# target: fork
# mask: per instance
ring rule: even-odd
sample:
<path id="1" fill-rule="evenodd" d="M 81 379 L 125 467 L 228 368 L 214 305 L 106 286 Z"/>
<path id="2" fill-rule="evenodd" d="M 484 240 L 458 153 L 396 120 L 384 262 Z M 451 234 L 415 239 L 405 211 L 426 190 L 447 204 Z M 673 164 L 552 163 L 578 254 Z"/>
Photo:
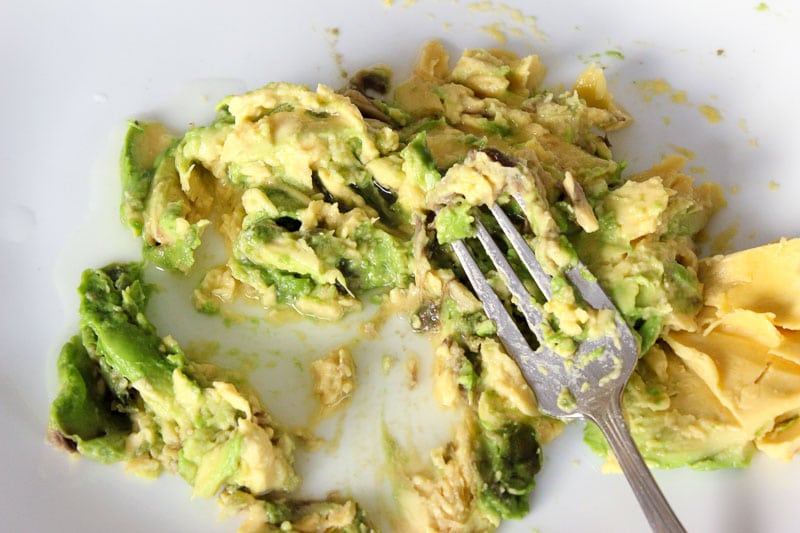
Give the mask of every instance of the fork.
<path id="1" fill-rule="evenodd" d="M 594 422 L 605 436 L 653 531 L 662 532 L 686 532 L 681 523 L 671 508 L 641 456 L 631 436 L 621 410 L 622 392 L 636 365 L 639 354 L 638 344 L 630 329 L 588 269 L 580 262 L 565 271 L 564 275 L 588 305 L 596 309 L 614 310 L 616 333 L 582 341 L 570 361 L 547 347 L 541 327 L 545 319 L 542 308 L 537 305 L 484 225 L 476 217 L 477 237 L 488 256 L 506 282 L 515 303 L 540 344 L 534 351 L 490 284 L 462 239 L 450 244 L 490 318 L 495 322 L 499 339 L 516 362 L 535 394 L 542 413 L 562 419 L 584 418 Z M 508 240 L 546 299 L 551 299 L 551 278 L 544 270 L 531 249 L 500 206 L 495 203 L 489 209 Z M 525 204 L 520 196 L 511 195 L 520 206 Z"/>

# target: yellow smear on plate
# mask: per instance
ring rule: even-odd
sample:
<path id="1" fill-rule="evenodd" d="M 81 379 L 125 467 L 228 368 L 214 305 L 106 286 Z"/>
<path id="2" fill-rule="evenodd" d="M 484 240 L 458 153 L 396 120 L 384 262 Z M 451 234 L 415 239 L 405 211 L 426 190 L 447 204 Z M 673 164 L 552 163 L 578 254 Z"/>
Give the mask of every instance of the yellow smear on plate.
<path id="1" fill-rule="evenodd" d="M 407 386 L 410 390 L 415 388 L 418 382 L 419 370 L 419 356 L 415 353 L 411 352 L 408 357 L 405 364 Z"/>
<path id="2" fill-rule="evenodd" d="M 492 2 L 488 1 L 484 1 L 482 2 L 476 2 L 469 4 L 468 9 L 475 11 L 488 11 L 492 10 L 494 6 L 493 6 Z"/>
<path id="3" fill-rule="evenodd" d="M 712 124 L 721 122 L 723 118 L 719 110 L 713 106 L 707 105 L 700 105 L 697 110 Z"/>
<path id="4" fill-rule="evenodd" d="M 773 180 L 770 180 L 769 184 L 769 188 L 770 190 L 775 191 L 779 189 L 780 188 L 780 184 L 777 182 Z"/>
<path id="5" fill-rule="evenodd" d="M 736 185 L 732 186 L 729 189 L 732 194 L 736 194 L 740 192 L 741 189 L 740 186 Z"/>
<path id="6" fill-rule="evenodd" d="M 738 235 L 740 223 L 738 219 L 737 219 L 712 239 L 710 246 L 710 250 L 714 255 L 726 253 L 732 251 L 732 240 Z"/>
<path id="7" fill-rule="evenodd" d="M 675 89 L 663 78 L 649 80 L 643 80 L 635 83 L 639 90 L 645 102 L 651 102 L 655 96 L 668 96 L 671 102 L 675 104 L 694 106 L 689 100 L 686 91 Z M 704 116 L 709 123 L 717 123 L 723 120 L 722 114 L 717 108 L 707 104 L 697 106 L 698 111 Z M 668 125 L 670 121 L 668 117 L 664 117 L 664 124 Z M 715 102 L 717 97 L 712 95 L 710 99 Z M 744 127 L 740 121 L 740 128 Z"/>
<path id="8" fill-rule="evenodd" d="M 331 55 L 338 70 L 340 78 L 344 79 L 348 79 L 348 74 L 343 65 L 343 56 L 337 49 L 340 32 L 339 28 L 333 27 L 335 28 L 327 28 L 324 30 L 326 35 L 326 40 L 330 50 Z"/>
<path id="9" fill-rule="evenodd" d="M 737 126 L 742 132 L 746 134 L 749 133 L 749 129 L 747 123 L 747 122 L 744 118 L 740 118 L 742 119 L 737 120 Z"/>
<path id="10" fill-rule="evenodd" d="M 707 171 L 706 167 L 702 166 L 691 166 L 690 168 L 689 166 L 689 171 L 694 174 L 701 175 L 706 175 Z"/>
<path id="11" fill-rule="evenodd" d="M 191 342 L 185 347 L 185 352 L 189 353 L 192 359 L 198 361 L 209 361 L 220 352 L 220 344 L 218 341 L 206 340 L 196 340 Z"/>
<path id="12" fill-rule="evenodd" d="M 481 31 L 489 34 L 503 45 L 507 40 L 506 34 L 511 33 L 517 36 L 522 36 L 526 31 L 541 41 L 547 41 L 547 35 L 538 28 L 536 17 L 529 15 L 525 15 L 521 10 L 503 3 L 497 4 L 491 1 L 472 2 L 466 7 L 471 11 L 489 13 L 493 13 L 505 19 L 505 22 L 498 22 L 485 26 L 481 27 Z"/>
<path id="13" fill-rule="evenodd" d="M 480 27 L 480 31 L 487 34 L 497 41 L 502 45 L 506 44 L 507 40 L 507 37 L 504 31 L 504 26 L 501 22 L 496 22 L 496 23 Z"/>
<path id="14" fill-rule="evenodd" d="M 684 104 L 688 102 L 687 97 L 685 91 L 675 91 L 677 92 L 673 92 L 670 96 L 671 101 L 675 103 Z"/>
<path id="15" fill-rule="evenodd" d="M 402 6 L 403 8 L 407 8 L 412 6 L 416 4 L 416 0 L 404 0 Z M 383 3 L 386 8 L 390 8 L 394 7 L 396 1 L 392 0 L 383 0 Z"/>
<path id="16" fill-rule="evenodd" d="M 669 148 L 681 155 L 685 157 L 686 159 L 691 160 L 695 159 L 697 157 L 697 153 L 687 148 L 671 144 L 668 144 Z"/>
<path id="17" fill-rule="evenodd" d="M 662 78 L 641 81 L 636 84 L 640 91 L 645 102 L 650 102 L 656 96 L 664 95 L 668 96 L 673 103 L 680 104 L 688 104 L 688 98 L 686 92 L 682 90 L 678 90 L 671 86 L 667 81 Z"/>
<path id="18" fill-rule="evenodd" d="M 526 22 L 526 17 L 519 9 L 509 6 L 505 4 L 500 4 L 500 10 L 506 13 L 516 22 L 521 23 Z"/>
<path id="19" fill-rule="evenodd" d="M 749 135 L 750 131 L 747 122 L 743 117 L 737 121 L 737 126 L 745 135 Z M 758 148 L 758 140 L 754 137 L 749 137 L 748 140 L 748 144 L 753 147 Z"/>
<path id="20" fill-rule="evenodd" d="M 393 367 L 396 360 L 393 356 L 388 354 L 384 354 L 382 358 L 382 363 L 381 365 L 384 376 L 388 375 Z"/>
<path id="21" fill-rule="evenodd" d="M 650 102 L 654 96 L 659 95 L 668 94 L 673 91 L 672 87 L 662 78 L 652 80 L 645 80 L 637 84 L 644 98 L 645 102 Z"/>

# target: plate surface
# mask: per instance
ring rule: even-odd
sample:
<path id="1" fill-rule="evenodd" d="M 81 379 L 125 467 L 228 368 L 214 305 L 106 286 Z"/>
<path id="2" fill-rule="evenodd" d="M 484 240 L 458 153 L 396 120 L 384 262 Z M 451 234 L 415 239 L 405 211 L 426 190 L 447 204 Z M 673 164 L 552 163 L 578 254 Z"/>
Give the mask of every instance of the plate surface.
<path id="1" fill-rule="evenodd" d="M 604 66 L 616 97 L 637 119 L 633 127 L 612 136 L 616 157 L 628 160 L 632 170 L 642 170 L 674 150 L 697 155 L 688 163 L 697 178 L 721 182 L 730 204 L 712 223 L 710 248 L 742 249 L 800 233 L 800 139 L 796 50 L 800 48 L 800 18 L 793 2 L 666 2 L 521 0 L 500 2 L 431 1 L 255 2 L 148 1 L 134 2 L 3 2 L 0 6 L 0 170 L 0 283 L 3 349 L 0 358 L 0 472 L 0 515 L 8 531 L 232 531 L 236 521 L 219 521 L 213 502 L 192 500 L 187 485 L 173 476 L 149 482 L 126 475 L 121 468 L 70 460 L 45 444 L 48 407 L 56 388 L 55 361 L 60 344 L 76 329 L 76 287 L 82 268 L 138 257 L 138 246 L 117 221 L 117 159 L 127 118 L 161 119 L 178 132 L 209 120 L 217 98 L 279 80 L 338 86 L 343 72 L 378 63 L 389 64 L 401 80 L 425 39 L 441 38 L 455 57 L 464 48 L 505 46 L 521 54 L 539 52 L 549 69 L 547 86 L 568 86 L 592 60 Z M 309 495 L 348 489 L 376 514 L 390 500 L 381 470 L 372 468 L 380 458 L 380 423 L 384 419 L 401 441 L 429 447 L 447 437 L 449 415 L 427 405 L 425 361 L 428 352 L 396 322 L 384 328 L 381 342 L 363 342 L 358 348 L 360 395 L 345 418 L 329 420 L 318 429 L 338 446 L 321 459 L 299 457 Z M 351 328 L 303 330 L 298 324 L 291 334 L 278 335 L 259 325 L 235 334 L 197 318 L 182 304 L 158 297 L 152 315 L 162 334 L 172 333 L 182 344 L 228 356 L 231 363 L 253 369 L 254 379 L 278 417 L 308 417 L 307 378 L 302 370 L 314 353 L 359 334 Z M 655 474 L 688 530 L 714 532 L 796 530 L 796 496 L 800 489 L 800 459 L 786 465 L 758 457 L 749 470 L 700 473 L 682 469 Z M 580 443 L 580 427 L 574 426 L 545 449 L 545 460 L 527 520 L 505 523 L 502 531 L 645 531 L 647 526 L 622 477 L 600 474 L 600 461 Z M 420 384 L 411 392 L 404 385 L 406 363 L 415 353 L 421 362 Z M 276 356 L 273 345 L 295 348 L 290 362 Z M 384 354 L 397 360 L 387 372 L 381 368 Z M 177 296 L 190 285 L 168 282 Z"/>

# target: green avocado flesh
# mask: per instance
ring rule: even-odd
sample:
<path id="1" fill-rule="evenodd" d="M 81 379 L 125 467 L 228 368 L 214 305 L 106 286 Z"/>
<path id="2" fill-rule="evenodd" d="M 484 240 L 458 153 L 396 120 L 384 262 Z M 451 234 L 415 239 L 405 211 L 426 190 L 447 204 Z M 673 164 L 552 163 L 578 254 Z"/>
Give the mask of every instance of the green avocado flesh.
<path id="1" fill-rule="evenodd" d="M 211 366 L 196 367 L 186 360 L 183 352 L 173 339 L 160 337 L 144 315 L 149 289 L 143 282 L 141 263 L 110 264 L 102 269 L 84 271 L 79 289 L 81 334 L 72 338 L 63 348 L 58 363 L 61 388 L 52 405 L 50 427 L 58 441 L 72 443 L 80 453 L 102 462 L 126 461 L 152 474 L 164 469 L 176 470 L 193 486 L 195 496 L 212 496 L 224 486 L 259 493 L 276 488 L 287 489 L 297 485 L 298 479 L 291 466 L 290 443 L 275 428 L 259 403 L 230 386 L 223 389 L 212 383 L 216 372 Z M 258 447 L 265 453 L 272 454 L 276 463 L 271 472 L 242 475 L 247 459 L 243 454 L 244 445 Z"/>
<path id="2" fill-rule="evenodd" d="M 643 354 L 666 354 L 661 339 L 665 331 L 693 321 L 703 302 L 693 239 L 719 205 L 712 190 L 696 187 L 672 159 L 655 170 L 623 178 L 624 164 L 613 160 L 606 133 L 631 122 L 590 70 L 580 76 L 579 89 L 559 94 L 538 87 L 544 72 L 537 56 L 523 58 L 501 51 L 467 50 L 452 69 L 440 43 L 427 44 L 414 76 L 387 95 L 389 72 L 383 67 L 362 72 L 342 91 L 277 82 L 219 102 L 214 122 L 174 137 L 159 123 L 130 122 L 121 157 L 121 220 L 142 243 L 142 261 L 85 270 L 80 285 L 80 333 L 65 343 L 58 360 L 60 388 L 51 408 L 50 434 L 54 443 L 103 463 L 123 462 L 140 474 L 177 473 L 192 486 L 194 496 L 216 496 L 225 508 L 246 512 L 260 530 L 371 532 L 363 509 L 351 500 L 305 501 L 292 496 L 301 481 L 294 468 L 294 440 L 251 390 L 225 380 L 224 370 L 190 360 L 172 337 L 161 336 L 145 314 L 150 288 L 142 277 L 145 264 L 202 279 L 192 297 L 199 312 L 220 313 L 242 295 L 269 310 L 291 311 L 316 320 L 336 321 L 370 301 L 406 312 L 412 327 L 432 340 L 436 395 L 442 406 L 464 408 L 458 436 L 433 454 L 434 464 L 414 473 L 395 460 L 393 479 L 407 530 L 493 531 L 503 520 L 524 518 L 542 461 L 541 446 L 559 434 L 561 423 L 539 413 L 535 398 L 503 347 L 450 248 L 452 241 L 465 240 L 506 306 L 514 307 L 504 282 L 473 240 L 477 221 L 500 233 L 485 208 L 496 203 L 510 215 L 553 280 L 552 300 L 546 304 L 529 275 L 522 279 L 546 315 L 545 341 L 568 359 L 578 343 L 606 327 L 609 320 L 582 302 L 562 273 L 581 259 L 637 334 Z M 675 431 L 674 422 L 692 413 L 670 399 L 676 386 L 687 383 L 678 365 L 669 380 L 640 366 L 626 391 L 625 406 L 645 458 L 659 467 L 716 468 L 747 464 L 753 446 L 706 423 L 695 441 Z M 207 231 L 220 237 L 228 254 L 222 263 L 202 271 L 198 259 Z M 604 440 L 590 427 L 585 439 L 598 453 L 607 454 Z M 513 266 L 521 263 L 507 242 L 502 242 Z"/>

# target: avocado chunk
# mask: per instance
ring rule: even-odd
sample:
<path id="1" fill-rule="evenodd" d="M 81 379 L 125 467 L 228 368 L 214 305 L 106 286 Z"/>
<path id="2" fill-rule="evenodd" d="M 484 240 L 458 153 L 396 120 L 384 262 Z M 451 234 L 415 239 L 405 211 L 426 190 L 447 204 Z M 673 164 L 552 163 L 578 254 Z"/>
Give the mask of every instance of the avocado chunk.
<path id="1" fill-rule="evenodd" d="M 541 450 L 533 428 L 524 423 L 510 423 L 497 430 L 486 430 L 482 432 L 479 466 L 485 485 L 480 496 L 480 505 L 487 512 L 503 519 L 522 518 L 528 513 L 528 495 L 533 491 L 535 484 L 534 478 L 541 466 Z"/>
<path id="2" fill-rule="evenodd" d="M 643 357 L 624 399 L 632 430 L 651 465 L 704 467 L 746 464 L 753 451 L 752 434 L 743 436 L 720 412 L 726 412 L 672 355 L 655 362 L 668 332 L 694 329 L 702 301 L 694 239 L 718 205 L 714 190 L 694 185 L 673 160 L 623 180 L 624 162 L 614 162 L 606 132 L 630 124 L 630 116 L 613 103 L 600 69 L 589 68 L 572 89 L 558 94 L 538 88 L 546 72 L 537 55 L 522 58 L 503 50 L 467 50 L 451 71 L 445 47 L 435 41 L 425 46 L 413 76 L 390 95 L 388 69 L 363 70 L 343 92 L 280 82 L 222 100 L 212 124 L 193 128 L 176 141 L 158 124 L 131 123 L 122 158 L 123 220 L 143 241 L 143 260 L 161 268 L 192 274 L 205 228 L 212 223 L 229 256 L 206 273 L 195 294 L 197 308 L 211 314 L 240 294 L 256 297 L 264 307 L 285 306 L 305 316 L 334 321 L 380 295 L 398 309 L 418 309 L 411 317 L 413 329 L 429 332 L 434 346 L 435 396 L 443 406 L 463 408 L 463 418 L 451 440 L 431 453 L 431 465 L 398 464 L 399 500 L 411 530 L 492 530 L 504 519 L 524 517 L 541 461 L 540 445 L 555 437 L 562 423 L 543 416 L 515 361 L 506 353 L 448 244 L 466 238 L 497 294 L 512 312 L 515 306 L 506 282 L 472 238 L 479 219 L 493 235 L 502 233 L 485 208 L 495 205 L 506 211 L 552 279 L 547 302 L 526 271 L 520 277 L 545 314 L 540 340 L 528 331 L 531 346 L 543 342 L 568 359 L 583 340 L 613 329 L 613 312 L 590 308 L 563 274 L 580 259 L 588 268 L 581 274 L 598 280 L 640 338 Z M 82 284 L 81 333 L 62 351 L 62 393 L 54 404 L 51 425 L 64 444 L 100 461 L 123 460 L 141 470 L 173 470 L 190 483 L 196 496 L 219 494 L 228 506 L 247 510 L 257 530 L 368 531 L 354 502 L 304 502 L 282 492 L 296 487 L 291 442 L 253 395 L 188 359 L 173 338 L 160 336 L 144 315 L 148 292 L 138 265 L 112 265 L 86 273 Z M 512 266 L 524 270 L 513 247 L 500 241 Z M 603 454 L 606 450 L 589 428 L 586 439 Z"/>
<path id="3" fill-rule="evenodd" d="M 131 421 L 125 413 L 115 410 L 113 406 L 115 399 L 113 395 L 103 383 L 99 368 L 82 343 L 80 336 L 76 335 L 65 344 L 58 359 L 58 372 L 61 385 L 58 395 L 51 405 L 50 416 L 50 426 L 51 438 L 75 447 L 79 453 L 102 463 L 112 463 L 123 459 L 125 455 L 125 440 L 131 429 Z"/>
<path id="4" fill-rule="evenodd" d="M 144 471 L 177 470 L 193 487 L 195 496 L 210 497 L 226 486 L 246 489 L 256 494 L 296 488 L 299 480 L 292 467 L 292 441 L 275 426 L 257 398 L 220 379 L 221 370 L 206 365 L 198 367 L 187 361 L 182 350 L 171 337 L 160 337 L 145 316 L 149 290 L 143 281 L 141 263 L 116 264 L 84 272 L 79 290 L 81 297 L 80 314 L 82 335 L 74 337 L 66 344 L 59 359 L 60 390 L 51 410 L 50 431 L 64 442 L 73 444 L 79 453 L 102 462 L 126 461 Z"/>
<path id="5" fill-rule="evenodd" d="M 186 273 L 194 263 L 194 253 L 201 243 L 201 236 L 205 228 L 210 223 L 206 219 L 198 218 L 192 213 L 190 200 L 181 188 L 180 177 L 175 166 L 174 148 L 161 157 L 153 176 L 150 191 L 145 203 L 143 233 L 143 255 L 145 259 L 161 267 Z"/>
<path id="6" fill-rule="evenodd" d="M 435 219 L 436 236 L 439 243 L 444 244 L 469 237 L 473 236 L 475 231 L 474 218 L 470 213 L 472 206 L 466 203 L 446 205 L 437 215 Z"/>
<path id="7" fill-rule="evenodd" d="M 434 160 L 426 142 L 426 135 L 425 131 L 421 131 L 416 135 L 400 153 L 403 160 L 403 170 L 408 178 L 416 181 L 419 186 L 426 192 L 432 189 L 435 184 L 441 179 L 441 175 L 435 166 Z"/>
<path id="8" fill-rule="evenodd" d="M 220 499 L 224 506 L 245 510 L 247 517 L 241 528 L 242 531 L 283 531 L 345 533 L 372 533 L 377 531 L 369 522 L 364 511 L 355 501 L 330 498 L 320 501 L 307 501 L 278 496 L 257 497 L 241 490 L 222 493 Z"/>
<path id="9" fill-rule="evenodd" d="M 235 279 L 256 289 L 264 305 L 286 304 L 305 314 L 327 319 L 339 318 L 346 310 L 359 303 L 355 297 L 374 290 L 408 286 L 412 279 L 412 255 L 411 244 L 404 235 L 391 232 L 373 218 L 367 208 L 358 207 L 343 211 L 335 204 L 319 200 L 308 200 L 307 205 L 298 205 L 294 196 L 292 201 L 287 201 L 284 195 L 252 189 L 246 193 L 245 207 L 249 212 L 233 245 L 233 254 L 228 264 Z"/>
<path id="10" fill-rule="evenodd" d="M 660 468 L 674 468 L 686 466 L 696 470 L 745 467 L 749 464 L 756 451 L 752 432 L 742 427 L 699 376 L 695 373 L 663 343 L 659 342 L 643 356 L 626 387 L 623 397 L 623 406 L 631 433 L 644 459 L 652 466 Z M 585 426 L 584 439 L 591 449 L 600 455 L 612 459 L 608 445 L 599 429 L 593 423 Z"/>
<path id="11" fill-rule="evenodd" d="M 155 164 L 159 156 L 169 147 L 174 144 L 175 140 L 171 134 L 161 124 L 154 122 L 130 121 L 126 135 L 120 160 L 122 195 L 120 214 L 123 224 L 131 228 L 135 236 L 140 236 L 144 225 L 144 206 L 155 170 Z"/>

